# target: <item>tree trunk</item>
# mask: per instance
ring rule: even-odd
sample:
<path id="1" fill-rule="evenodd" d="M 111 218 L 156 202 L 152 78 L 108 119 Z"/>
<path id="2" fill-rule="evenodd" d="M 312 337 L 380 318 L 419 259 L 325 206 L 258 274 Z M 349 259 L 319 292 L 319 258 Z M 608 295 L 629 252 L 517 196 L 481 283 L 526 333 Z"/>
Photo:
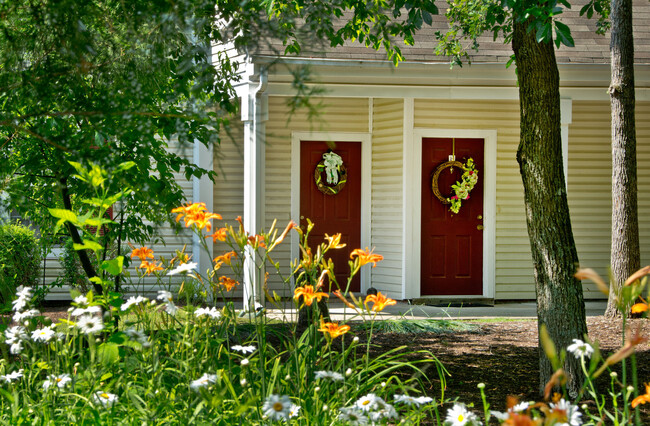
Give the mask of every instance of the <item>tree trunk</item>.
<path id="1" fill-rule="evenodd" d="M 610 44 L 611 66 L 611 83 L 609 90 L 611 105 L 612 167 L 612 227 L 611 258 L 612 284 L 607 309 L 605 315 L 611 318 L 619 315 L 616 301 L 621 285 L 629 276 L 640 268 L 640 249 L 638 227 L 636 138 L 635 127 L 634 47 L 632 25 L 632 0 L 611 0 L 611 39 Z"/>
<path id="2" fill-rule="evenodd" d="M 545 325 L 558 351 L 572 343 L 573 339 L 583 339 L 587 332 L 584 302 L 581 284 L 574 276 L 578 263 L 578 258 L 570 221 L 562 159 L 560 112 L 559 75 L 552 42 L 538 43 L 535 38 L 535 32 L 526 32 L 527 22 L 515 22 L 512 45 L 516 60 L 520 103 L 520 140 L 517 157 L 523 182 L 528 234 L 530 239 L 536 285 L 538 327 Z M 576 396 L 584 380 L 579 361 L 574 356 L 568 356 L 564 367 L 568 381 L 567 388 L 571 396 Z M 540 343 L 540 392 L 551 377 L 553 369 L 542 348 Z"/>

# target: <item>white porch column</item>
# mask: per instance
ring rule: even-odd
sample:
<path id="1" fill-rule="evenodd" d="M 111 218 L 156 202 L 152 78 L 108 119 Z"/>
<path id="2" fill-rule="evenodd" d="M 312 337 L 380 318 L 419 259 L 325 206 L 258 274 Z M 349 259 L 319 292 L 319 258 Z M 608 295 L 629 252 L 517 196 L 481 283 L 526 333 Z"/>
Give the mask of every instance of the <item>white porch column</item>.
<path id="1" fill-rule="evenodd" d="M 265 161 L 265 122 L 267 118 L 265 89 L 267 82 L 267 75 L 265 69 L 255 72 L 254 64 L 248 63 L 249 70 L 253 71 L 248 74 L 248 81 L 242 92 L 241 113 L 241 118 L 244 125 L 244 201 L 243 222 L 245 230 L 253 235 L 264 229 Z M 249 245 L 244 262 L 244 281 L 243 285 L 244 299 L 244 310 L 254 310 L 255 303 L 263 301 L 262 285 L 264 281 L 264 268 L 256 267 L 256 255 Z"/>
<path id="2" fill-rule="evenodd" d="M 204 202 L 208 210 L 212 212 L 214 206 L 213 201 L 213 182 L 206 176 L 199 178 L 193 177 L 193 202 Z M 192 247 L 193 261 L 198 262 L 198 272 L 205 275 L 207 270 L 212 268 L 213 248 L 212 241 L 209 239 L 207 245 L 209 252 L 207 252 L 203 249 L 198 235 L 194 234 Z M 193 162 L 200 167 L 210 171 L 213 170 L 213 150 L 212 146 L 208 147 L 195 140 L 193 148 Z"/>
<path id="3" fill-rule="evenodd" d="M 561 112 L 561 133 L 562 149 L 563 167 L 565 178 L 565 183 L 568 189 L 568 152 L 569 130 L 569 126 L 572 122 L 572 99 L 568 98 L 569 99 L 563 98 L 561 101 L 560 114 Z"/>

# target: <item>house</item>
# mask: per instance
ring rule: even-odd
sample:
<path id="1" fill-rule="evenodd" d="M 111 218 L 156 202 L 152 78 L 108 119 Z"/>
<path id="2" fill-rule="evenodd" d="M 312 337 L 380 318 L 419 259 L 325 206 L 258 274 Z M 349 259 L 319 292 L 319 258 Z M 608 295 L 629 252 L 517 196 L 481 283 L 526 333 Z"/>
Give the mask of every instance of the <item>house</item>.
<path id="1" fill-rule="evenodd" d="M 350 249 L 369 247 L 385 257 L 375 268 L 366 267 L 352 289 L 363 293 L 371 286 L 396 299 L 430 298 L 447 301 L 533 300 L 535 296 L 533 269 L 524 211 L 523 188 L 515 155 L 519 141 L 519 106 L 514 67 L 505 66 L 511 55 L 510 47 L 486 36 L 478 53 L 471 55 L 471 66 L 450 68 L 447 58 L 434 56 L 434 27 L 419 32 L 415 46 L 401 49 L 406 60 L 395 69 L 382 53 L 357 45 L 279 58 L 269 49 L 247 56 L 239 55 L 243 80 L 237 89 L 242 101 L 241 121 L 233 124 L 233 138 L 225 138 L 217 151 L 195 147 L 194 160 L 219 172 L 218 182 L 196 181 L 186 188 L 193 201 L 203 201 L 230 223 L 241 214 L 247 231 L 268 228 L 276 218 L 281 227 L 291 220 L 304 225 L 307 217 L 317 224 L 311 241 L 316 244 L 325 233 L 342 232 L 347 245 L 334 261 L 344 273 Z M 577 10 L 566 12 L 562 20 L 570 26 L 576 43 L 575 49 L 563 47 L 556 52 L 561 76 L 563 157 L 571 216 L 581 266 L 594 268 L 605 276 L 609 262 L 611 219 L 611 164 L 609 84 L 609 39 L 595 34 L 596 23 L 580 17 Z M 650 169 L 643 166 L 650 158 L 650 29 L 643 24 L 650 18 L 650 5 L 643 3 L 635 4 L 636 90 L 640 233 L 643 265 L 650 261 Z M 460 178 L 460 168 L 443 170 L 432 180 L 438 166 L 450 160 L 450 155 L 463 162 L 472 157 L 480 179 L 456 215 L 433 193 L 433 183 L 443 199 L 451 195 L 451 185 Z M 291 115 L 287 100 L 294 95 L 291 72 L 307 64 L 314 76 L 313 82 L 325 91 L 312 101 L 321 103 L 318 120 L 312 122 L 304 110 Z M 347 174 L 345 185 L 325 184 L 336 194 L 324 194 L 316 185 L 315 168 L 329 151 L 340 156 Z M 289 261 L 299 255 L 297 235 L 277 248 L 273 259 L 283 264 L 282 274 L 270 274 L 268 288 L 288 296 Z M 593 285 L 584 283 L 585 299 L 604 298 Z M 259 281 L 247 289 L 245 296 L 259 293 Z M 210 256 L 201 257 L 201 269 L 209 266 Z M 167 247 L 168 252 L 183 242 L 181 238 Z M 213 247 L 215 254 L 225 248 L 218 244 Z"/>

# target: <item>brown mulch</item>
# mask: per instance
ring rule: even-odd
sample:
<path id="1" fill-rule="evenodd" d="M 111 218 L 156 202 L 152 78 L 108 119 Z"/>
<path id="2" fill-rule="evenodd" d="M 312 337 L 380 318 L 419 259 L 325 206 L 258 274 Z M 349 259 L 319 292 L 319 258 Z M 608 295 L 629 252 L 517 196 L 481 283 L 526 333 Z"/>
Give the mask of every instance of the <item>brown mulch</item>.
<path id="1" fill-rule="evenodd" d="M 387 333 L 374 334 L 373 342 L 381 352 L 404 345 L 413 350 L 428 350 L 440 360 L 450 375 L 447 379 L 446 398 L 455 399 L 468 405 L 473 405 L 477 413 L 482 411 L 482 404 L 477 385 L 484 382 L 487 400 L 493 410 L 504 411 L 507 396 L 515 396 L 521 401 L 540 401 L 539 390 L 539 360 L 537 326 L 537 320 L 517 320 L 493 322 L 474 322 L 474 330 L 440 334 L 430 333 L 409 334 Z M 622 341 L 622 320 L 611 320 L 601 316 L 587 318 L 589 336 L 592 341 L 598 341 L 604 358 L 620 348 Z M 639 344 L 636 354 L 638 369 L 639 391 L 643 393 L 643 383 L 650 382 L 650 342 Z M 427 374 L 431 384 L 427 394 L 440 398 L 440 381 L 435 368 L 428 368 Z M 641 335 L 650 337 L 650 322 L 646 319 L 630 319 L 627 327 L 638 331 Z M 54 320 L 67 317 L 66 307 L 51 307 L 41 310 Z M 607 374 L 603 374 L 597 382 L 598 391 L 606 395 L 610 380 Z M 650 425 L 650 408 L 645 404 L 642 408 L 643 422 Z M 582 402 L 593 407 L 593 401 L 586 394 Z M 620 364 L 614 367 L 621 377 Z M 611 407 L 611 398 L 608 397 L 608 406 Z M 628 378 L 630 370 L 628 362 Z"/>

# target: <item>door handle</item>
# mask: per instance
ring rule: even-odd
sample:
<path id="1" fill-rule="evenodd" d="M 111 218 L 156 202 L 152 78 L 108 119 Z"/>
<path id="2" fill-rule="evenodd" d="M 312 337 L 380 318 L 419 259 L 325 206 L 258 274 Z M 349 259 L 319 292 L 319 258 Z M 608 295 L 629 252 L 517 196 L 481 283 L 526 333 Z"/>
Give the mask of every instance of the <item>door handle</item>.
<path id="1" fill-rule="evenodd" d="M 483 216 L 482 215 L 478 215 L 477 218 L 478 220 L 482 220 L 483 218 Z"/>

